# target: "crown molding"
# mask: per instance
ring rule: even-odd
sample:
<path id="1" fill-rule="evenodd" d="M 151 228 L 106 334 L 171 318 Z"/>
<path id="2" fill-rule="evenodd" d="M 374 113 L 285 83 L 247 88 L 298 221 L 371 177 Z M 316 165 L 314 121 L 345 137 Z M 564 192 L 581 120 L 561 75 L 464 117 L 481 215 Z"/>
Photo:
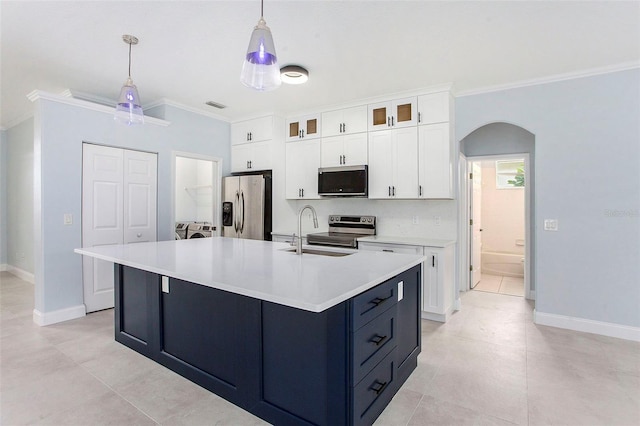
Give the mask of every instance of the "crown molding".
<path id="1" fill-rule="evenodd" d="M 489 86 L 482 88 L 463 91 L 458 92 L 455 96 L 460 97 L 470 96 L 500 91 L 545 84 L 582 78 L 612 73 L 640 68 L 640 61 L 632 61 L 619 64 L 568 73 L 558 74 L 550 76 L 527 80 L 520 81 L 501 85 Z"/>
<path id="2" fill-rule="evenodd" d="M 67 89 L 61 93 L 62 96 L 72 98 L 83 100 L 99 104 L 113 108 L 115 108 L 117 104 L 115 100 L 108 98 L 96 95 L 89 93 L 78 91 L 74 89 Z"/>
<path id="3" fill-rule="evenodd" d="M 145 110 L 153 108 L 160 106 L 169 106 L 181 109 L 188 112 L 205 116 L 211 118 L 226 122 L 231 122 L 230 118 L 212 112 L 197 108 L 185 105 L 171 100 L 166 98 L 162 98 L 149 104 L 145 104 L 143 108 Z"/>
<path id="4" fill-rule="evenodd" d="M 34 116 L 33 112 L 30 112 L 23 114 L 6 122 L 4 126 L 0 127 L 1 132 L 2 131 L 6 131 L 11 128 L 29 119 L 34 117 Z"/>
<path id="5" fill-rule="evenodd" d="M 27 98 L 32 102 L 39 100 L 46 100 L 82 108 L 113 115 L 113 108 L 111 107 L 84 100 L 74 98 L 50 93 L 38 90 L 34 90 L 27 95 Z M 145 124 L 151 124 L 165 127 L 172 124 L 168 121 L 148 116 L 145 116 Z"/>

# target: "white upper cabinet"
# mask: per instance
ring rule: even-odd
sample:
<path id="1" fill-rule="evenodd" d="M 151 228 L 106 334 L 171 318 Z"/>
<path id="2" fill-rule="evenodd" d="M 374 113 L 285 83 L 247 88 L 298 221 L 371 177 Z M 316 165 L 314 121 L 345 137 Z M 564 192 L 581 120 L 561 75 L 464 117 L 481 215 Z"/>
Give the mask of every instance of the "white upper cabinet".
<path id="1" fill-rule="evenodd" d="M 273 138 L 273 128 L 274 120 L 272 116 L 269 116 L 260 118 L 233 123 L 231 126 L 231 140 L 233 145 L 270 140 Z"/>
<path id="2" fill-rule="evenodd" d="M 369 198 L 376 199 L 402 198 L 407 199 L 413 199 L 418 198 L 418 161 L 417 157 L 418 147 L 418 136 L 417 127 L 376 132 L 369 134 L 369 175 Z"/>
<path id="3" fill-rule="evenodd" d="M 286 136 L 285 140 L 288 142 L 299 141 L 299 140 L 319 138 L 321 135 L 321 126 L 320 113 L 301 117 L 297 117 L 287 120 L 286 129 Z"/>
<path id="4" fill-rule="evenodd" d="M 296 143 L 290 143 L 285 145 L 285 199 L 319 199 L 317 177 L 318 179 L 318 169 L 320 161 L 320 140 L 309 140 Z"/>
<path id="5" fill-rule="evenodd" d="M 332 111 L 322 113 L 322 136 L 325 137 L 367 132 L 367 105 L 360 106 Z"/>
<path id="6" fill-rule="evenodd" d="M 453 121 L 453 101 L 450 92 L 444 91 L 423 95 L 418 97 L 418 124 L 423 125 L 430 124 L 434 124 Z"/>
<path id="7" fill-rule="evenodd" d="M 321 167 L 352 166 L 368 164 L 367 132 L 341 136 L 325 137 L 321 138 Z"/>
<path id="8" fill-rule="evenodd" d="M 453 175 L 452 146 L 450 134 L 450 123 L 444 121 L 444 123 L 425 125 L 418 128 L 419 135 L 418 136 L 419 188 L 419 198 L 434 199 L 454 199 L 453 186 Z"/>
<path id="9" fill-rule="evenodd" d="M 259 142 L 233 145 L 231 148 L 231 172 L 241 172 L 263 170 L 268 170 L 272 168 L 272 157 L 271 152 L 272 146 L 270 141 Z"/>
<path id="10" fill-rule="evenodd" d="M 407 98 L 392 100 L 368 105 L 368 131 L 374 131 L 413 126 L 417 126 L 417 97 L 409 97 Z"/>

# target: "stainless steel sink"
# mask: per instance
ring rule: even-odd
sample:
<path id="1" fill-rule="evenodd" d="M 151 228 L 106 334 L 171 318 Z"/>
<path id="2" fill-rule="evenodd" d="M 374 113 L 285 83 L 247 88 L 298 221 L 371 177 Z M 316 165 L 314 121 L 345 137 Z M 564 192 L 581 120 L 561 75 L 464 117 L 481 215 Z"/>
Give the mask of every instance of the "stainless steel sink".
<path id="1" fill-rule="evenodd" d="M 334 257 L 342 257 L 347 256 L 353 254 L 353 253 L 333 251 L 319 249 L 311 248 L 303 248 L 302 251 L 303 254 L 307 254 L 327 256 Z M 284 251 L 291 252 L 295 254 L 297 248 L 294 247 L 290 248 L 284 249 Z"/>

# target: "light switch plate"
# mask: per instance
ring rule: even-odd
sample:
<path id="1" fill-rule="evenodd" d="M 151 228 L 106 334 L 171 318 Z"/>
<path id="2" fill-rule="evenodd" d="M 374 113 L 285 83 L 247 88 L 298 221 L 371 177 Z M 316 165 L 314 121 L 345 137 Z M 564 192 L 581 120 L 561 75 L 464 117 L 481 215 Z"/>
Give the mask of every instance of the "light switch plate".
<path id="1" fill-rule="evenodd" d="M 165 293 L 169 293 L 169 277 L 165 276 L 162 276 L 162 292 Z"/>
<path id="2" fill-rule="evenodd" d="M 65 213 L 63 216 L 63 221 L 64 225 L 72 225 L 73 222 L 71 213 Z"/>
<path id="3" fill-rule="evenodd" d="M 549 231 L 557 231 L 558 229 L 558 220 L 556 219 L 545 219 L 544 222 L 544 230 Z"/>
<path id="4" fill-rule="evenodd" d="M 401 282 L 398 282 L 398 302 L 402 300 L 403 298 L 403 281 L 399 281 Z"/>

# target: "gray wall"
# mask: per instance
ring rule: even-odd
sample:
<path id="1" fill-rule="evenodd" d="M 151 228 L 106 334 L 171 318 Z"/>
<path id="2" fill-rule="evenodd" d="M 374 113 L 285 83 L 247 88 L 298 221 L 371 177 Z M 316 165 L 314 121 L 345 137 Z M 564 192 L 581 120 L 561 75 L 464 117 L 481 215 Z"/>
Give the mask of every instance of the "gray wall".
<path id="1" fill-rule="evenodd" d="M 6 197 L 7 187 L 7 164 L 6 160 L 7 156 L 7 135 L 5 130 L 0 130 L 0 268 L 4 268 L 7 262 L 7 209 L 6 211 L 7 203 Z"/>
<path id="2" fill-rule="evenodd" d="M 506 122 L 522 127 L 535 135 L 535 163 L 536 311 L 636 327 L 640 326 L 640 174 L 639 170 L 640 158 L 640 69 L 607 74 L 456 98 L 456 133 L 459 140 L 486 124 L 496 122 Z M 559 231 L 543 231 L 543 219 L 558 219 Z"/>
<path id="3" fill-rule="evenodd" d="M 34 119 L 28 119 L 7 130 L 6 135 L 6 181 L 2 190 L 6 197 L 6 228 L 3 224 L 3 229 L 6 229 L 6 263 L 25 272 L 34 273 L 33 220 L 33 137 L 34 133 L 33 129 Z"/>
<path id="4" fill-rule="evenodd" d="M 460 141 L 460 149 L 467 157 L 496 155 L 501 154 L 512 154 L 529 153 L 529 179 L 527 183 L 532 199 L 529 207 L 530 211 L 530 231 L 531 239 L 530 243 L 532 256 L 529 260 L 529 277 L 531 290 L 535 290 L 536 281 L 535 276 L 536 271 L 535 258 L 536 239 L 535 230 L 536 226 L 535 203 L 535 135 L 520 127 L 506 123 L 491 123 L 477 129 Z"/>
<path id="5" fill-rule="evenodd" d="M 81 211 L 82 141 L 158 153 L 158 240 L 168 240 L 174 237 L 171 221 L 171 152 L 175 150 L 223 158 L 223 164 L 229 165 L 229 124 L 201 115 L 185 112 L 173 107 L 165 107 L 163 112 L 172 125 L 165 127 L 151 124 L 135 127 L 128 127 L 115 123 L 112 114 L 48 100 L 41 99 L 36 101 L 35 130 L 35 140 L 40 139 L 40 162 L 36 164 L 36 176 L 41 175 L 36 181 L 36 200 L 39 188 L 41 192 L 40 198 L 34 207 L 41 210 L 41 222 L 35 224 L 36 256 L 35 263 L 36 297 L 35 306 L 42 314 L 83 304 L 81 256 L 74 253 L 73 249 L 81 246 Z M 73 214 L 73 225 L 63 225 L 63 216 L 66 212 Z"/>

